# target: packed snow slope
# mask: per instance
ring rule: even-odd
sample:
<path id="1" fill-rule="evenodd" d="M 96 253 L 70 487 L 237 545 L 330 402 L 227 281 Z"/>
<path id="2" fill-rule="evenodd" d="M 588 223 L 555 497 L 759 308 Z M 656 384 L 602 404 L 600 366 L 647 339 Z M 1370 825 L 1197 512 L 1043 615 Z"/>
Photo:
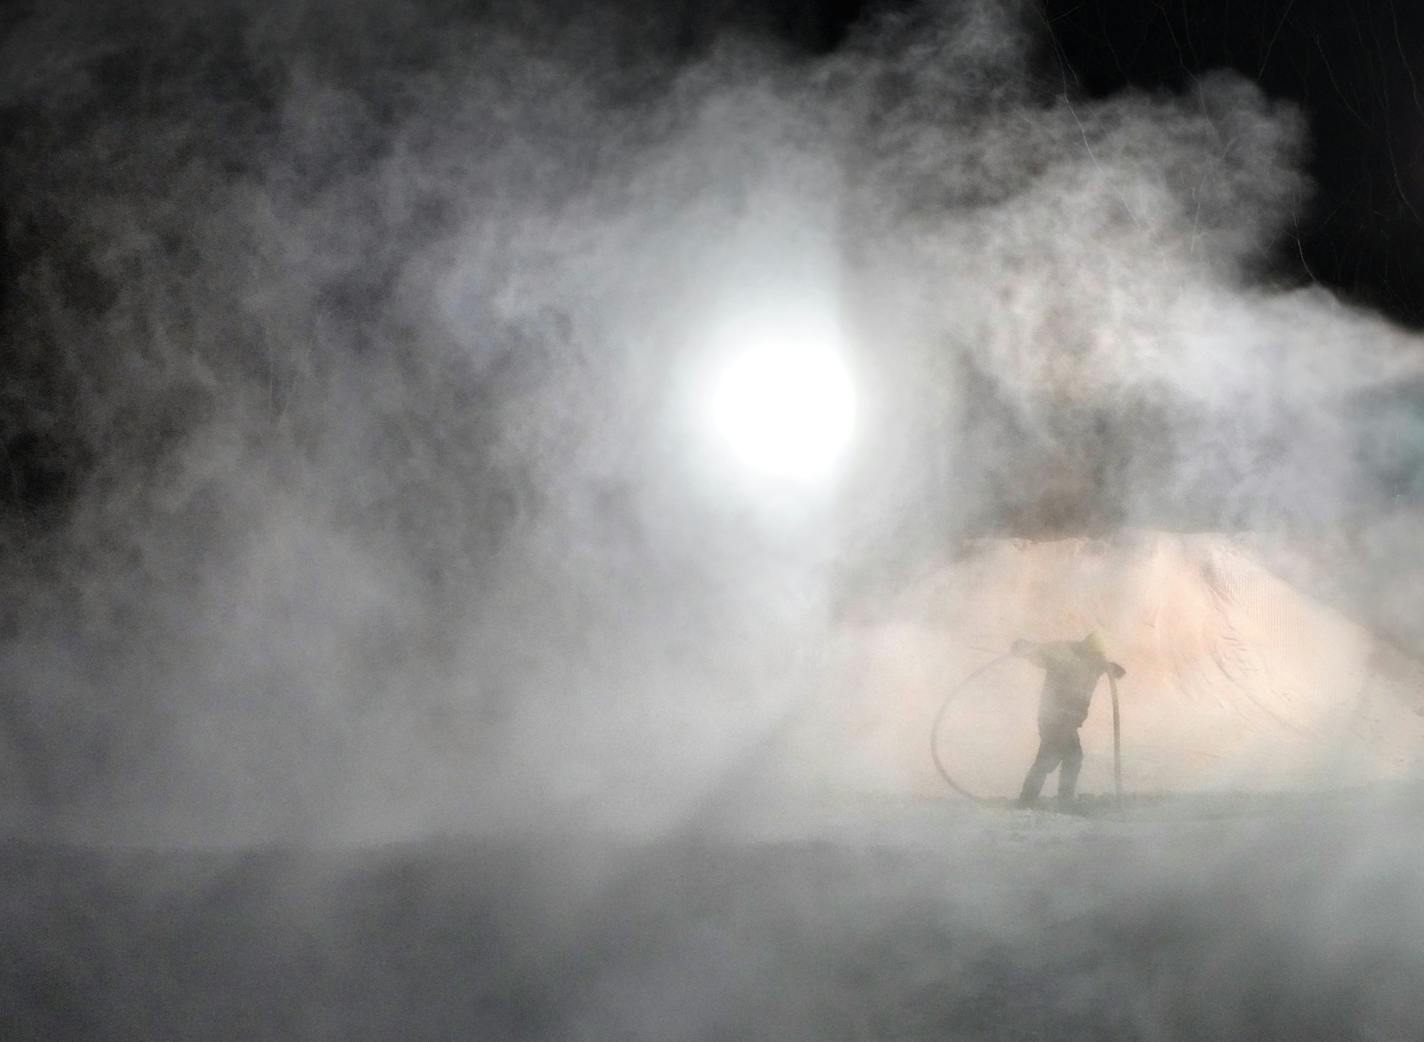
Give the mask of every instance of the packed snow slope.
<path id="1" fill-rule="evenodd" d="M 798 830 L 749 841 L 707 829 L 635 843 L 579 832 L 319 850 L 277 846 L 221 851 L 0 844 L 0 1039 L 113 1039 L 646 1042 L 727 1039 L 785 1042 L 1003 1040 L 1178 1042 L 1207 1039 L 1416 1041 L 1423 1036 L 1424 867 L 1417 855 L 1418 802 L 1369 801 L 1266 820 L 1163 822 L 1084 821 L 1051 814 L 986 815 L 947 800 L 844 803 L 835 822 L 801 816 Z"/>
<path id="2" fill-rule="evenodd" d="M 879 791 L 928 792 L 944 790 L 928 754 L 930 725 L 945 699 L 950 699 L 938 748 L 955 779 L 973 791 L 996 797 L 1014 793 L 1037 747 L 1036 715 L 1042 672 L 1015 658 L 997 662 L 1017 637 L 1040 641 L 1079 639 L 1094 629 L 1106 636 L 1110 655 L 1128 670 L 1120 684 L 1124 789 L 1137 792 L 1315 789 L 1409 779 L 1424 767 L 1424 666 L 1340 611 L 1307 595 L 1268 568 L 1248 537 L 1130 531 L 1106 540 L 1079 538 L 1048 542 L 988 538 L 967 543 L 958 557 L 913 583 L 874 619 L 855 626 L 850 699 L 835 722 L 819 721 L 807 734 L 806 757 L 819 746 L 830 780 Z M 1102 680 L 1082 734 L 1086 756 L 1081 789 L 1108 792 L 1112 786 L 1112 716 L 1107 681 Z"/>

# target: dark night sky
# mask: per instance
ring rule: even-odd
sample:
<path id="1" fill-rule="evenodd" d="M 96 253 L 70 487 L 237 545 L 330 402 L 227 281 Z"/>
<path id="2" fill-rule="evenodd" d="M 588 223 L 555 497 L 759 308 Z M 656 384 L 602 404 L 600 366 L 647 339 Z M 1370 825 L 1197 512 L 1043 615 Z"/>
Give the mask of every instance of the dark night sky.
<path id="1" fill-rule="evenodd" d="M 1345 3 L 1334 0 L 1176 0 L 1154 3 L 1138 0 L 1042 0 L 1024 11 L 1042 41 L 1037 76 L 1042 91 L 1100 98 L 1127 89 L 1183 92 L 1197 76 L 1228 67 L 1259 83 L 1270 96 L 1300 105 L 1312 129 L 1307 161 L 1316 192 L 1289 232 L 1262 255 L 1257 271 L 1281 286 L 1316 282 L 1415 330 L 1424 324 L 1424 152 L 1424 67 L 1413 69 L 1415 55 L 1424 56 L 1424 10 L 1397 2 Z M 792 52 L 825 53 L 837 49 L 852 24 L 875 13 L 911 9 L 903 0 L 771 0 L 715 0 L 711 3 L 683 3 L 683 48 L 694 54 L 727 27 L 780 39 Z M 22 508 L 60 498 L 78 457 L 69 450 L 50 449 L 29 430 L 6 435 L 11 487 Z M 6 199 L 0 199 L 0 224 L 7 224 L 4 250 L 0 252 L 0 313 L 16 307 L 14 277 L 29 253 L 63 230 L 64 218 L 54 217 L 54 229 L 5 221 Z M 0 111 L 0 138 L 24 116 Z M 657 10 L 661 26 L 667 9 L 648 0 L 635 0 Z"/>
<path id="2" fill-rule="evenodd" d="M 1269 0 L 1248 4 L 1224 2 L 1141 3 L 1136 0 L 1101 0 L 1095 3 L 1045 0 L 1043 8 L 1068 75 L 1094 97 L 1111 93 L 1129 85 L 1176 90 L 1207 69 L 1229 67 L 1259 83 L 1268 94 L 1297 103 L 1309 117 L 1312 135 L 1310 172 L 1318 187 L 1314 204 L 1300 219 L 1296 240 L 1279 244 L 1281 270 L 1325 283 L 1416 328 L 1424 322 L 1424 297 L 1418 289 L 1424 268 L 1424 98 L 1418 78 L 1424 75 L 1424 14 L 1418 6 L 1393 2 L 1341 3 L 1324 0 Z"/>
<path id="3" fill-rule="evenodd" d="M 1332 0 L 1038 0 L 1045 45 L 1045 75 L 1059 75 L 1070 89 L 1098 99 L 1129 88 L 1180 92 L 1196 77 L 1217 69 L 1232 69 L 1259 84 L 1272 97 L 1300 105 L 1312 128 L 1309 170 L 1317 189 L 1312 204 L 1266 266 L 1283 280 L 1319 282 L 1412 328 L 1424 328 L 1424 126 L 1424 7 L 1388 0 L 1357 3 Z M 832 50 L 848 24 L 869 11 L 908 6 L 901 3 L 857 4 L 847 0 L 784 0 L 780 4 L 756 6 L 750 18 L 812 50 Z"/>
<path id="4" fill-rule="evenodd" d="M 1128 87 L 1179 92 L 1198 75 L 1228 67 L 1258 83 L 1270 96 L 1298 104 L 1309 118 L 1312 136 L 1309 169 L 1318 191 L 1292 237 L 1279 244 L 1269 266 L 1285 280 L 1320 282 L 1411 327 L 1424 327 L 1424 147 L 1424 8 L 1391 0 L 1349 3 L 1332 0 L 1162 0 L 1039 0 L 1036 11 L 1045 41 L 1044 74 L 1092 97 L 1105 97 Z M 775 35 L 804 50 L 833 51 L 850 25 L 871 12 L 910 7 L 902 0 L 776 0 L 772 4 L 724 0 L 713 4 L 686 4 L 690 48 L 727 26 Z"/>
<path id="5" fill-rule="evenodd" d="M 1179 92 L 1198 75 L 1228 67 L 1258 83 L 1270 96 L 1298 104 L 1309 118 L 1312 134 L 1309 168 L 1318 192 L 1290 240 L 1281 242 L 1270 266 L 1285 279 L 1317 281 L 1416 329 L 1424 324 L 1424 153 L 1424 8 L 1391 0 L 1351 3 L 1334 0 L 1161 0 L 1039 0 L 1028 16 L 1041 18 L 1045 46 L 1044 75 L 1097 99 L 1130 87 Z M 904 0 L 778 0 L 768 3 L 722 0 L 685 5 L 690 48 L 728 26 L 772 34 L 813 53 L 834 50 L 853 22 L 875 12 L 908 8 Z"/>

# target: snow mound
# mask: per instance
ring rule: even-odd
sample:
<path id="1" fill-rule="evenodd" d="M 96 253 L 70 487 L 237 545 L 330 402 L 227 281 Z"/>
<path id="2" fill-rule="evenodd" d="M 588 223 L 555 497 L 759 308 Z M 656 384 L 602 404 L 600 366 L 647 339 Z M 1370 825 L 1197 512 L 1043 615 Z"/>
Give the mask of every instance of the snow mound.
<path id="1" fill-rule="evenodd" d="M 1016 659 L 997 662 L 1015 639 L 1076 640 L 1095 628 L 1106 636 L 1110 655 L 1129 671 L 1120 684 L 1124 788 L 1135 792 L 1309 789 L 1370 784 L 1418 776 L 1424 768 L 1424 666 L 1335 609 L 1308 596 L 1269 570 L 1247 539 L 1224 535 L 1127 532 L 1107 541 L 1080 538 L 1049 542 L 997 539 L 969 542 L 960 556 L 910 585 L 878 620 L 852 632 L 853 696 L 841 706 L 839 721 L 818 736 L 823 748 L 843 743 L 832 770 L 855 788 L 926 793 L 944 790 L 929 756 L 929 728 L 944 699 L 951 698 L 942 730 L 941 754 L 960 784 L 990 796 L 1014 793 L 1037 746 L 1036 711 L 1042 672 Z M 1112 705 L 1104 679 L 1081 734 L 1087 756 L 1081 786 L 1087 792 L 1112 788 Z M 993 662 L 969 683 L 963 678 Z"/>

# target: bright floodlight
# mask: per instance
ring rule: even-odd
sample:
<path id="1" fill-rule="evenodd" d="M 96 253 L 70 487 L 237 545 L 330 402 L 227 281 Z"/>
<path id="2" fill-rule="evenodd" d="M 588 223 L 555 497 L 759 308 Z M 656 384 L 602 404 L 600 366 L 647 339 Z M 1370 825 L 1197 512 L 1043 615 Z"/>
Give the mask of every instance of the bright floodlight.
<path id="1" fill-rule="evenodd" d="M 832 344 L 803 334 L 796 336 L 759 336 L 735 349 L 715 387 L 712 402 L 712 422 L 743 464 L 770 477 L 811 480 L 827 473 L 850 441 L 854 421 L 855 401 L 850 376 Z"/>

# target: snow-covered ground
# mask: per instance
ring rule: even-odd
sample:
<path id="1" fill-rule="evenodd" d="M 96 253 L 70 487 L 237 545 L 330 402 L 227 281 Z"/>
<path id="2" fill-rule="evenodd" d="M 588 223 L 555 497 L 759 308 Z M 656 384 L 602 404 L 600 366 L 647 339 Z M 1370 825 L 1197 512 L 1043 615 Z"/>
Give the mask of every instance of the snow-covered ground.
<path id="1" fill-rule="evenodd" d="M 1415 1042 L 1424 1036 L 1424 863 L 1420 853 L 1421 667 L 1338 608 L 1285 581 L 1242 539 L 1131 533 L 1111 543 L 986 541 L 909 591 L 879 618 L 855 621 L 802 697 L 747 723 L 741 747 L 683 723 L 708 760 L 640 787 L 637 772 L 580 800 L 542 800 L 510 790 L 480 834 L 375 829 L 402 842 L 157 847 L 128 819 L 34 822 L 0 842 L 0 1039 L 148 1039 L 835 1040 L 1367 1039 Z M 1087 626 L 1106 629 L 1129 673 L 1123 686 L 1125 802 L 1110 801 L 1110 720 L 1101 693 L 1083 735 L 1089 756 L 1080 815 L 979 805 L 946 793 L 929 760 L 928 727 L 947 693 L 956 698 L 944 753 L 985 794 L 1011 793 L 1033 752 L 1036 675 L 1022 662 L 998 665 L 978 688 L 951 691 L 965 670 L 996 655 L 1016 636 L 1064 638 Z M 551 751 L 547 773 L 568 770 Z"/>
<path id="2" fill-rule="evenodd" d="M 0 850 L 0 1036 L 9 1039 L 911 1039 L 1400 1039 L 1424 1038 L 1424 868 L 1415 831 L 1420 799 L 1399 793 L 1225 815 L 1137 814 L 1122 820 L 982 809 L 950 800 L 884 800 L 720 811 L 671 835 L 634 838 L 552 826 L 517 837 L 439 838 L 383 847 L 206 851 L 76 847 L 11 842 Z"/>

